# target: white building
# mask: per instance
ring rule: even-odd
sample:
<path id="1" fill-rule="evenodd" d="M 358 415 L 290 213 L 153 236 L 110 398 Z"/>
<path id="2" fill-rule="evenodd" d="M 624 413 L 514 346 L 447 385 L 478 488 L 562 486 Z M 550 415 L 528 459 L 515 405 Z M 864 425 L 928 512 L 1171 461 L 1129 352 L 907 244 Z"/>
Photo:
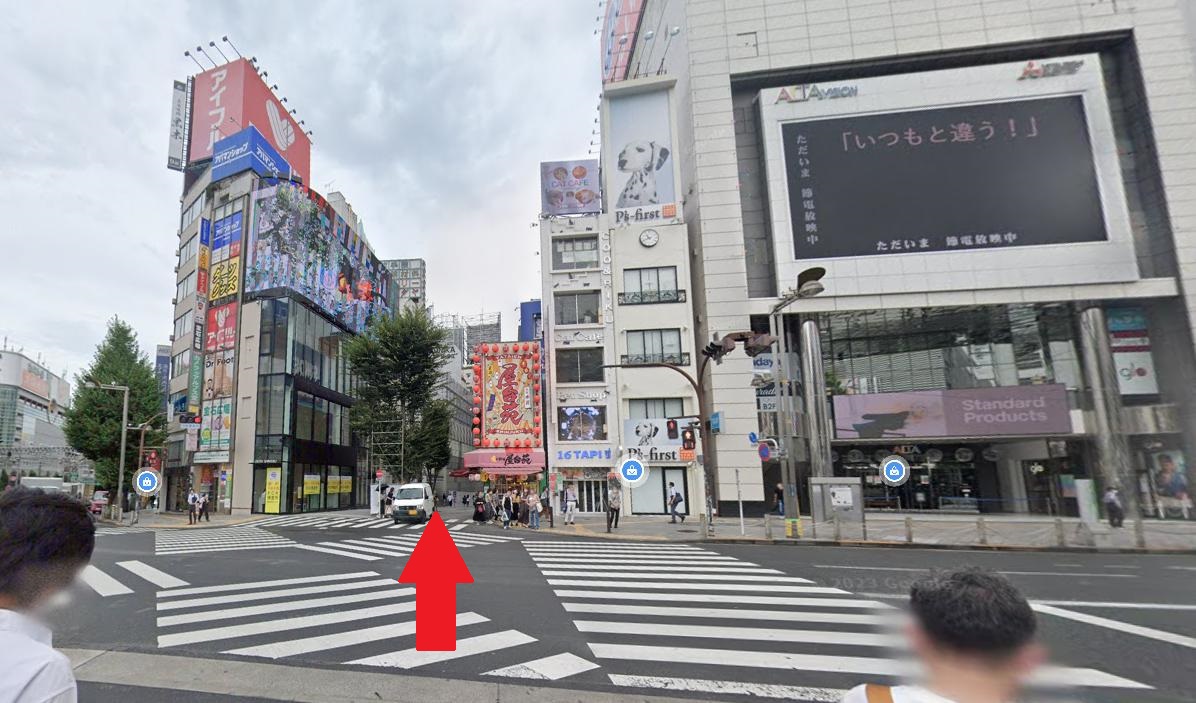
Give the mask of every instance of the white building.
<path id="1" fill-rule="evenodd" d="M 1196 5 L 1188 0 L 1093 1 L 1055 0 L 766 0 L 672 2 L 648 0 L 630 16 L 610 13 L 603 31 L 605 98 L 603 133 L 605 176 L 628 178 L 617 158 L 624 151 L 669 148 L 679 173 L 675 190 L 654 200 L 674 203 L 689 232 L 696 328 L 685 348 L 731 330 L 768 330 L 768 315 L 804 267 L 826 267 L 825 294 L 789 306 L 790 348 L 797 349 L 797 316 L 818 322 L 832 402 L 833 474 L 864 477 L 867 496 L 887 507 L 1070 512 L 1075 506 L 1075 477 L 1110 479 L 1131 465 L 1149 510 L 1167 511 L 1169 467 L 1196 451 L 1196 363 L 1191 322 L 1196 303 L 1196 144 L 1188 134 L 1196 101 L 1196 59 L 1192 37 Z M 761 462 L 743 437 L 762 425 L 749 359 L 736 352 L 710 371 L 708 403 L 723 414 L 724 442 L 716 438 L 705 459 L 718 467 L 718 497 L 725 507 L 734 494 L 734 466 L 751 469 L 742 490 L 755 509 L 769 508 L 778 468 Z M 991 418 L 983 427 L 959 428 L 897 418 L 895 429 L 872 425 L 860 415 L 900 415 L 912 392 L 931 394 L 939 404 L 988 396 L 1010 404 L 1038 388 L 1058 396 L 1042 429 Z M 670 140 L 611 134 L 611 103 L 635 90 L 664 90 L 677 127 Z M 909 491 L 891 493 L 878 484 L 873 456 L 902 450 L 916 467 Z M 604 188 L 608 204 L 643 189 L 643 179 Z M 1104 396 L 1119 427 L 1103 426 L 1092 404 Z M 564 276 L 546 272 L 545 301 Z"/>

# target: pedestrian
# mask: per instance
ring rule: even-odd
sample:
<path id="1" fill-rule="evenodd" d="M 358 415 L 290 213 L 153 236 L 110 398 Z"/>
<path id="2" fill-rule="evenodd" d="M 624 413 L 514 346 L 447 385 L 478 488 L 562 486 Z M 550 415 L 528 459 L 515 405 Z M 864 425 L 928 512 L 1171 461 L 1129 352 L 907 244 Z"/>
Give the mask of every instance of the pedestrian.
<path id="1" fill-rule="evenodd" d="M 669 482 L 667 495 L 671 516 L 670 523 L 676 523 L 678 516 L 683 524 L 686 516 L 679 513 L 679 507 L 684 502 L 680 492 L 675 487 L 674 482 Z"/>
<path id="2" fill-rule="evenodd" d="M 210 523 L 209 506 L 209 497 L 206 493 L 200 495 L 198 501 L 198 514 L 196 519 L 196 523 L 200 522 L 201 519 Z"/>
<path id="3" fill-rule="evenodd" d="M 189 492 L 187 500 L 188 506 L 189 525 L 198 523 L 198 505 L 199 497 L 196 491 L 192 488 Z"/>
<path id="4" fill-rule="evenodd" d="M 4 664 L 0 671 L 0 700 L 21 703 L 76 703 L 77 691 L 72 665 L 66 656 L 52 648 L 52 632 L 42 619 L 43 614 L 66 605 L 65 592 L 90 560 L 95 543 L 95 527 L 85 505 L 64 493 L 39 491 L 17 487 L 0 494 L 0 651 Z"/>
<path id="5" fill-rule="evenodd" d="M 392 515 L 395 492 L 393 487 L 390 487 L 387 492 L 384 498 L 384 516 L 390 516 Z"/>
<path id="6" fill-rule="evenodd" d="M 520 523 L 522 527 L 530 527 L 530 501 L 531 491 L 524 489 L 520 503 Z"/>
<path id="7" fill-rule="evenodd" d="M 478 524 L 486 522 L 487 518 L 485 501 L 481 495 L 476 495 L 474 499 L 474 508 L 473 521 Z"/>
<path id="8" fill-rule="evenodd" d="M 512 493 L 509 489 L 502 497 L 500 507 L 502 521 L 504 530 L 509 529 L 513 510 L 515 503 Z"/>
<path id="9" fill-rule="evenodd" d="M 575 524 L 575 520 L 577 503 L 577 494 L 572 484 L 566 488 L 565 495 L 565 506 L 564 508 L 565 514 L 564 524 Z"/>
<path id="10" fill-rule="evenodd" d="M 612 528 L 617 529 L 621 510 L 622 496 L 620 487 L 616 484 L 608 491 L 607 508 L 607 533 L 611 532 Z"/>
<path id="11" fill-rule="evenodd" d="M 379 485 L 378 489 L 379 497 L 378 502 L 379 518 L 385 517 L 385 499 L 388 486 L 384 483 Z"/>
<path id="12" fill-rule="evenodd" d="M 1104 493 L 1102 501 L 1105 507 L 1110 527 L 1119 528 L 1123 526 L 1125 513 L 1122 501 L 1117 488 L 1113 486 L 1109 486 Z"/>
<path id="13" fill-rule="evenodd" d="M 990 703 L 1015 701 L 1024 682 L 1044 660 L 1044 649 L 1035 642 L 1036 617 L 1029 603 L 1010 581 L 1003 576 L 972 567 L 935 575 L 917 582 L 911 587 L 909 607 L 912 620 L 905 630 L 913 653 L 919 661 L 923 681 L 918 685 L 885 686 L 873 684 L 860 685 L 847 692 L 841 703 Z"/>
<path id="14" fill-rule="evenodd" d="M 540 513 L 542 509 L 541 499 L 538 493 L 534 491 L 529 491 L 529 527 L 532 529 L 539 529 L 540 525 Z"/>
<path id="15" fill-rule="evenodd" d="M 777 483 L 774 489 L 774 498 L 777 514 L 782 516 L 785 514 L 784 509 L 784 491 L 782 483 Z"/>

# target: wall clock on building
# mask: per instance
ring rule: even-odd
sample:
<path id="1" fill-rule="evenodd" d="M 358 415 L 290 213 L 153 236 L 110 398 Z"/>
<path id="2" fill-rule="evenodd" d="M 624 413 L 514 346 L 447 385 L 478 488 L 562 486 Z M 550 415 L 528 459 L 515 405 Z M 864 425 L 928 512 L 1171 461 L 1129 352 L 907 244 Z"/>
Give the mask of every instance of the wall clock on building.
<path id="1" fill-rule="evenodd" d="M 646 229 L 640 234 L 639 241 L 645 247 L 653 247 L 659 242 L 659 233 L 653 229 Z"/>

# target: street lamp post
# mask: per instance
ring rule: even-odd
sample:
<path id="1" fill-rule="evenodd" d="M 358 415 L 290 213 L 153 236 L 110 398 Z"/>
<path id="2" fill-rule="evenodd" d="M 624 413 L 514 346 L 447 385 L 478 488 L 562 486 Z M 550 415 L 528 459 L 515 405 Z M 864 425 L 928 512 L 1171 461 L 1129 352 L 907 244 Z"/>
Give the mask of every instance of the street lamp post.
<path id="1" fill-rule="evenodd" d="M 784 488 L 784 515 L 786 522 L 786 537 L 800 538 L 800 513 L 797 499 L 799 494 L 797 472 L 793 455 L 797 436 L 793 389 L 789 364 L 789 340 L 782 311 L 797 300 L 816 296 L 825 290 L 820 281 L 826 272 L 820 266 L 803 271 L 799 274 L 796 288 L 791 289 L 770 311 L 770 332 L 778 341 L 776 368 L 778 431 L 786 440 L 785 450 L 780 458 Z M 821 351 L 817 333 L 817 322 L 806 320 L 801 330 L 803 365 L 803 397 L 806 401 L 808 454 L 812 465 L 824 472 L 822 457 L 826 453 L 824 447 L 816 445 L 818 436 L 825 432 L 824 426 L 815 426 L 816 417 L 825 424 L 825 407 L 816 412 L 816 402 L 825 403 L 825 382 L 821 370 Z M 817 364 L 811 363 L 811 347 L 814 355 L 818 355 Z"/>
<path id="2" fill-rule="evenodd" d="M 165 413 L 159 412 L 149 419 L 139 425 L 126 427 L 129 429 L 136 429 L 140 431 L 137 459 L 137 467 L 138 471 L 143 468 L 144 454 L 144 440 L 146 431 L 153 425 L 151 424 Z M 139 523 L 140 503 L 140 495 L 135 500 L 135 513 L 134 524 Z M 120 478 L 123 484 L 123 471 Z M 127 412 L 127 403 L 126 405 L 126 414 Z"/>
<path id="3" fill-rule="evenodd" d="M 100 384 L 93 381 L 89 381 L 82 384 L 88 387 L 106 390 L 119 391 L 123 393 L 118 480 L 116 499 L 116 507 L 109 500 L 110 516 L 119 521 L 123 519 L 123 491 L 125 468 L 126 434 L 128 423 L 129 387 L 115 384 Z"/>

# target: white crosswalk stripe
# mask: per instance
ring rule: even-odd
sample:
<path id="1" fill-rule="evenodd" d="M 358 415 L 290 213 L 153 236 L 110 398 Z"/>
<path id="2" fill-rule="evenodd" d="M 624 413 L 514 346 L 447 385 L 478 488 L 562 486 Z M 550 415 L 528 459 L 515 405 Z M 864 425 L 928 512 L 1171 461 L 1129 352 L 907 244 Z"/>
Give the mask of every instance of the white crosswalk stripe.
<path id="1" fill-rule="evenodd" d="M 495 626 L 483 613 L 461 612 L 456 615 L 457 649 L 449 652 L 419 652 L 415 647 L 415 589 L 370 570 L 350 573 L 175 588 L 157 592 L 157 644 L 160 649 L 200 648 L 224 654 L 277 660 L 296 659 L 405 670 L 440 664 L 456 667 L 472 657 L 478 658 L 472 669 L 478 673 L 492 669 L 496 662 L 513 667 L 534 653 L 542 658 L 529 663 L 548 678 L 564 677 L 597 666 L 542 656 L 548 652 L 524 647 L 537 643 L 536 638 L 517 630 Z"/>
<path id="2" fill-rule="evenodd" d="M 892 629 L 894 608 L 879 600 L 870 599 L 693 545 L 659 545 L 639 543 L 524 540 L 523 545 L 583 638 L 595 662 L 603 667 L 611 683 L 623 687 L 708 692 L 724 698 L 743 696 L 805 700 L 836 700 L 862 676 L 881 681 L 909 676 L 912 665 L 902 650 L 904 640 Z M 1151 687 L 1095 668 L 1057 666 L 1044 669 L 1035 683 L 1043 688 L 1070 687 L 1137 689 Z M 702 678 L 690 678 L 695 671 L 708 672 Z M 516 675 L 495 670 L 492 675 Z"/>
<path id="3" fill-rule="evenodd" d="M 80 572 L 79 580 L 102 597 L 107 597 L 131 594 L 133 590 L 106 572 L 93 565 L 89 564 Z"/>
<path id="4" fill-rule="evenodd" d="M 315 545 L 297 545 L 301 548 L 365 560 L 409 557 L 422 535 L 401 532 L 396 534 L 382 533 L 369 533 L 361 537 L 336 541 L 322 541 Z M 459 549 L 505 543 L 509 541 L 522 541 L 520 537 L 475 533 L 466 535 L 458 532 L 452 534 L 452 538 Z"/>
<path id="5" fill-rule="evenodd" d="M 283 515 L 259 519 L 247 524 L 254 527 L 267 527 L 287 529 L 378 529 L 387 528 L 399 530 L 421 530 L 427 523 L 411 523 L 403 521 L 396 524 L 391 517 L 380 518 L 375 515 L 358 512 L 348 514 L 339 512 L 314 514 Z M 460 531 L 477 526 L 472 520 L 459 518 L 444 518 L 442 512 L 442 520 L 455 531 Z"/>
<path id="6" fill-rule="evenodd" d="M 160 530 L 155 533 L 155 555 L 187 554 L 285 547 L 294 546 L 294 542 L 287 538 L 279 536 L 255 526 L 239 526 L 237 527 L 210 528 L 187 530 Z"/>
<path id="7" fill-rule="evenodd" d="M 104 535 L 114 535 L 133 534 L 151 532 L 155 532 L 154 528 L 129 526 L 127 527 L 101 527 L 97 528 L 95 533 L 97 536 Z"/>

